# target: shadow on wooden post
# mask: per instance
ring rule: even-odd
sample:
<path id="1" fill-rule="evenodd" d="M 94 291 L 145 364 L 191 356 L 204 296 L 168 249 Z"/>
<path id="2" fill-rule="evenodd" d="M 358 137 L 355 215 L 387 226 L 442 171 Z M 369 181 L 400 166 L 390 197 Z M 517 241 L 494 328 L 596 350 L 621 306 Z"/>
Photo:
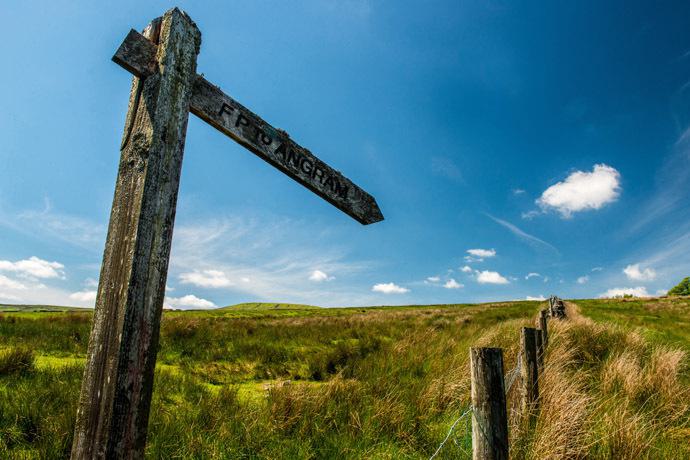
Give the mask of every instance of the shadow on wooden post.
<path id="1" fill-rule="evenodd" d="M 523 327 L 521 331 L 521 343 L 522 365 L 521 371 L 522 389 L 522 407 L 524 415 L 531 413 L 537 408 L 539 395 L 538 382 L 538 371 L 537 338 L 539 331 L 533 328 Z"/>
<path id="2" fill-rule="evenodd" d="M 473 460 L 507 460 L 509 451 L 507 415 L 503 366 L 503 351 L 499 348 L 470 348 L 471 374 L 472 428 Z"/>

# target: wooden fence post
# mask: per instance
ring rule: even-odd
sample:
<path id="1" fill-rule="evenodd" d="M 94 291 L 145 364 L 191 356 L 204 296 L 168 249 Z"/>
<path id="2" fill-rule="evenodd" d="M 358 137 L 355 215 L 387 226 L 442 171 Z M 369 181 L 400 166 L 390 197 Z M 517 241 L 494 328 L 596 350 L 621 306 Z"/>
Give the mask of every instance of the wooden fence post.
<path id="1" fill-rule="evenodd" d="M 537 333 L 535 334 L 537 353 L 538 373 L 541 374 L 543 368 L 544 362 L 544 346 L 541 331 L 537 330 Z"/>
<path id="2" fill-rule="evenodd" d="M 175 8 L 167 12 L 162 19 L 154 20 L 144 33 L 147 38 L 157 44 L 157 72 L 145 79 L 134 77 L 122 143 L 118 175 L 105 248 L 85 369 L 76 419 L 71 458 L 75 460 L 107 458 L 143 458 L 147 431 L 161 318 L 189 108 L 201 38 L 198 28 L 184 13 Z"/>
<path id="3" fill-rule="evenodd" d="M 471 372 L 471 399 L 473 412 L 472 421 L 472 436 L 473 460 L 507 460 L 509 450 L 506 401 L 503 368 L 503 351 L 499 348 L 470 348 Z"/>
<path id="4" fill-rule="evenodd" d="M 540 324 L 541 336 L 542 344 L 545 349 L 548 344 L 548 336 L 547 315 L 548 313 L 546 309 L 540 310 Z"/>
<path id="5" fill-rule="evenodd" d="M 522 364 L 521 372 L 522 388 L 522 395 L 523 399 L 522 403 L 523 413 L 532 412 L 537 406 L 537 401 L 539 396 L 538 383 L 538 369 L 537 346 L 537 341 L 536 337 L 538 332 L 536 329 L 532 328 L 523 327 L 521 331 L 521 342 Z"/>

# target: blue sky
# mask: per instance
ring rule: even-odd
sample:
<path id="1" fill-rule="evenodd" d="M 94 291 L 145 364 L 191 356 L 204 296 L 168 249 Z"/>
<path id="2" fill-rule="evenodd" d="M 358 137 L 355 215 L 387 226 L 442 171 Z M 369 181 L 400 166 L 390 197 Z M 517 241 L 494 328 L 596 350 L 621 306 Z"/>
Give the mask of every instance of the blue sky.
<path id="1" fill-rule="evenodd" d="M 375 196 L 387 220 L 364 227 L 197 119 L 190 115 L 168 285 L 166 305 L 191 308 L 254 301 L 300 302 L 329 306 L 492 301 L 544 296 L 591 297 L 622 292 L 655 295 L 690 274 L 690 187 L 690 30 L 686 23 L 690 5 L 679 2 L 418 2 L 313 0 L 298 2 L 179 2 L 203 31 L 198 71 Z M 163 2 L 25 2 L 4 5 L 0 38 L 5 64 L 0 77 L 0 165 L 0 302 L 93 305 L 113 191 L 131 76 L 109 60 L 130 28 L 140 29 L 174 4 Z"/>

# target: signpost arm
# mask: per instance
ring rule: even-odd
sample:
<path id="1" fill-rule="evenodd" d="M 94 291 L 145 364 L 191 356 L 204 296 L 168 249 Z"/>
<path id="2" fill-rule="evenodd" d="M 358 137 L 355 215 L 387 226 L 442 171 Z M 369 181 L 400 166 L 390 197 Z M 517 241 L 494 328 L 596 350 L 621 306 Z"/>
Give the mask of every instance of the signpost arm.
<path id="1" fill-rule="evenodd" d="M 191 94 L 196 75 L 196 60 L 202 36 L 195 24 L 179 9 L 171 9 L 159 20 L 153 21 L 146 31 L 147 38 L 157 45 L 155 73 L 144 79 L 134 78 L 122 145 L 120 162 L 103 261 L 87 360 L 78 408 L 71 459 L 114 458 L 142 458 L 145 445 L 161 317 Z"/>
<path id="2" fill-rule="evenodd" d="M 190 102 L 190 111 L 274 167 L 287 175 L 359 222 L 366 225 L 382 221 L 384 217 L 374 197 L 291 139 L 286 132 L 274 127 L 235 100 L 201 76 L 197 74 Z M 152 73 L 156 60 L 156 45 L 135 31 L 131 31 L 113 57 L 113 61 L 138 77 L 146 77 Z"/>

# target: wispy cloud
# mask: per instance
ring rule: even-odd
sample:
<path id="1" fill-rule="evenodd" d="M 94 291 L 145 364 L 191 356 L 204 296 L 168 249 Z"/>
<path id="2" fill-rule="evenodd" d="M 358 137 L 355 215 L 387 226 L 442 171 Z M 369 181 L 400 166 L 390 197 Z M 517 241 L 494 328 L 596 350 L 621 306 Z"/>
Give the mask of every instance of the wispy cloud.
<path id="1" fill-rule="evenodd" d="M 86 291 L 82 291 L 71 293 L 69 296 L 70 299 L 76 301 L 80 303 L 86 303 L 90 305 L 90 306 L 94 304 L 96 300 L 97 294 L 97 290 L 90 290 Z"/>
<path id="2" fill-rule="evenodd" d="M 309 277 L 310 282 L 311 281 L 318 282 L 331 281 L 335 279 L 335 277 L 334 276 L 330 276 L 326 273 L 320 270 L 313 270 Z"/>
<path id="3" fill-rule="evenodd" d="M 513 224 L 509 222 L 486 213 L 484 214 L 498 224 L 509 230 L 514 235 L 534 249 L 541 250 L 547 250 L 559 255 L 561 254 L 554 246 L 536 237 L 525 232 Z"/>
<path id="4" fill-rule="evenodd" d="M 102 252 L 106 234 L 106 226 L 85 218 L 54 210 L 50 200 L 46 199 L 42 210 L 33 210 L 9 211 L 0 207 L 0 225 L 22 234 L 28 235 L 41 241 L 47 242 L 56 241 L 98 253 Z"/>
<path id="5" fill-rule="evenodd" d="M 233 286 L 234 284 L 225 273 L 219 270 L 199 270 L 201 271 L 188 272 L 180 274 L 179 278 L 182 284 L 191 284 L 199 287 L 210 288 L 225 288 Z"/>
<path id="6" fill-rule="evenodd" d="M 686 128 L 680 135 L 672 149 L 655 175 L 655 190 L 648 194 L 648 198 L 639 206 L 637 212 L 626 227 L 629 234 L 635 234 L 647 225 L 671 214 L 680 215 L 687 220 L 690 214 L 690 192 L 687 185 L 690 181 L 690 127 Z"/>
<path id="7" fill-rule="evenodd" d="M 438 156 L 434 156 L 431 160 L 431 169 L 434 174 L 459 182 L 463 182 L 463 176 L 460 169 L 450 158 Z"/>
<path id="8" fill-rule="evenodd" d="M 173 240 L 169 279 L 178 279 L 185 284 L 203 289 L 223 289 L 216 293 L 201 291 L 201 295 L 213 295 L 214 300 L 237 298 L 252 300 L 315 304 L 325 306 L 365 305 L 375 303 L 380 297 L 370 290 L 371 285 L 357 278 L 375 266 L 371 261 L 347 260 L 347 248 L 334 245 L 330 240 L 320 241 L 319 235 L 314 234 L 313 227 L 304 222 L 281 219 L 235 219 L 198 220 L 192 225 L 181 223 L 177 226 Z"/>

